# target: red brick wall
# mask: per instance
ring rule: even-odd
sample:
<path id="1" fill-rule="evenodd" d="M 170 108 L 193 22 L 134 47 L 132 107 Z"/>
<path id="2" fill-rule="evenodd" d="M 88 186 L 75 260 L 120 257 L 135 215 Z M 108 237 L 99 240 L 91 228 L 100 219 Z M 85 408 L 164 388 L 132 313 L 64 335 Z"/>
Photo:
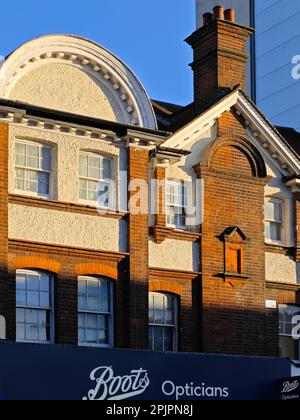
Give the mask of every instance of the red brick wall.
<path id="1" fill-rule="evenodd" d="M 257 178 L 249 176 L 252 172 L 251 162 L 252 158 L 246 156 L 244 151 L 239 148 L 239 140 L 236 145 L 221 147 L 217 149 L 211 160 L 209 168 L 200 168 L 205 184 L 205 207 L 204 222 L 202 228 L 202 273 L 203 295 L 203 352 L 262 355 L 268 353 L 273 355 L 278 348 L 266 351 L 267 331 L 265 304 L 265 269 L 263 212 L 264 200 L 264 182 Z M 248 238 L 245 249 L 245 272 L 249 277 L 244 286 L 226 287 L 220 274 L 224 272 L 224 245 L 219 237 L 225 229 L 234 226 L 239 226 Z"/>

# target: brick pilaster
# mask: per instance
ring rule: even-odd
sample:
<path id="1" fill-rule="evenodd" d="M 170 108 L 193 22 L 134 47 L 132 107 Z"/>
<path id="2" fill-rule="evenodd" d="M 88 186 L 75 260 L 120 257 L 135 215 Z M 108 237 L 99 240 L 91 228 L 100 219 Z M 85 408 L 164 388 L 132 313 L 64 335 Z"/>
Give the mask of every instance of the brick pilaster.
<path id="1" fill-rule="evenodd" d="M 56 344 L 71 345 L 76 346 L 78 343 L 78 279 L 77 275 L 73 270 L 73 266 L 65 264 L 56 277 L 55 288 L 55 312 L 56 316 L 55 329 L 55 338 Z"/>
<path id="2" fill-rule="evenodd" d="M 293 204 L 294 224 L 295 228 L 294 232 L 295 240 L 296 255 L 296 259 L 299 263 L 300 259 L 300 192 L 296 191 L 298 192 L 293 192 L 292 197 L 293 195 Z"/>
<path id="3" fill-rule="evenodd" d="M 0 315 L 5 317 L 7 324 L 7 339 L 13 339 L 13 329 L 11 324 L 9 321 L 9 310 L 11 303 L 11 292 L 14 282 L 8 279 L 8 154 L 9 132 L 9 128 L 8 124 L 2 123 L 0 125 L 0 207 L 1 211 L 0 220 Z"/>
<path id="4" fill-rule="evenodd" d="M 164 188 L 160 186 L 165 182 L 166 178 L 166 168 L 163 166 L 158 165 L 155 169 L 155 180 L 160 184 L 157 184 L 159 188 L 156 192 L 157 208 L 157 213 L 155 217 L 155 225 L 161 227 L 165 227 L 166 225 L 165 199 Z"/>
<path id="5" fill-rule="evenodd" d="M 130 316 L 129 329 L 130 333 L 129 336 L 130 348 L 137 349 L 148 349 L 148 279 L 149 277 L 148 240 L 149 218 L 148 211 L 142 211 L 138 214 L 133 213 L 132 202 L 130 200 L 129 208 L 130 213 L 129 222 L 129 245 L 130 259 L 129 270 L 130 292 L 130 307 L 129 312 Z M 133 146 L 129 148 L 129 181 L 143 180 L 148 185 L 149 183 L 149 173 L 148 150 L 143 149 Z M 130 192 L 130 199 L 132 201 L 135 194 L 140 192 L 138 188 Z M 148 200 L 148 193 L 143 199 Z"/>

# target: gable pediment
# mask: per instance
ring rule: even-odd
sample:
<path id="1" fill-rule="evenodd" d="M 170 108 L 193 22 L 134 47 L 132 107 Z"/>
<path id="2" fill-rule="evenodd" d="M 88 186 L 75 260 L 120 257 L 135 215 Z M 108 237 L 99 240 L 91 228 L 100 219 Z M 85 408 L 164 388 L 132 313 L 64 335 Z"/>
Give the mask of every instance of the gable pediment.
<path id="1" fill-rule="evenodd" d="M 236 89 L 229 94 L 208 110 L 195 119 L 186 126 L 176 132 L 164 143 L 164 147 L 178 148 L 185 150 L 192 150 L 194 144 L 201 141 L 203 134 L 216 125 L 219 119 L 226 113 L 230 112 L 237 117 L 245 129 L 247 138 L 261 153 L 263 157 L 267 157 L 271 164 L 283 177 L 300 174 L 300 161 L 297 155 L 277 130 L 264 116 L 253 103 L 240 89 Z M 210 143 L 206 143 L 201 161 L 205 160 L 204 154 L 207 154 L 217 137 L 212 137 Z"/>

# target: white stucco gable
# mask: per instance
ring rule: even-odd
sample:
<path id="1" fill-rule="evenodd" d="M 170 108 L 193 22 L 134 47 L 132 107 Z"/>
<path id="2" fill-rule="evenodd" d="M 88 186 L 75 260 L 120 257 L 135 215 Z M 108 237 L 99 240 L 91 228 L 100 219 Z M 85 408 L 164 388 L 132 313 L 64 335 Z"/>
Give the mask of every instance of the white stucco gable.
<path id="1" fill-rule="evenodd" d="M 131 70 L 114 55 L 104 48 L 93 42 L 76 36 L 66 35 L 50 35 L 35 39 L 23 45 L 8 57 L 1 69 L 0 76 L 0 97 L 28 103 L 34 105 L 66 112 L 153 129 L 158 127 L 152 106 L 143 86 Z"/>

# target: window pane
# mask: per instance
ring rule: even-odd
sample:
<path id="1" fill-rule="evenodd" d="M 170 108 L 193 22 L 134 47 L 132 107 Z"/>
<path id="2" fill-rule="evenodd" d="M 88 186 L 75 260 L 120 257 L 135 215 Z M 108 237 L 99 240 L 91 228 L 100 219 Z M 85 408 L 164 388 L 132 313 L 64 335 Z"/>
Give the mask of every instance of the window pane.
<path id="1" fill-rule="evenodd" d="M 103 179 L 112 179 L 112 161 L 109 159 L 103 159 Z"/>
<path id="2" fill-rule="evenodd" d="M 16 153 L 16 154 L 25 155 L 26 151 L 26 148 L 25 143 L 16 143 L 15 147 Z"/>
<path id="3" fill-rule="evenodd" d="M 106 330 L 100 330 L 98 333 L 98 343 L 101 345 L 109 344 L 109 340 L 108 331 Z"/>
<path id="4" fill-rule="evenodd" d="M 96 202 L 98 198 L 98 195 L 97 191 L 93 190 L 88 190 L 87 193 L 87 199 L 88 201 L 92 201 Z"/>
<path id="5" fill-rule="evenodd" d="M 109 313 L 110 311 L 110 303 L 108 298 L 101 298 L 100 301 L 100 309 L 99 307 L 100 312 Z"/>
<path id="6" fill-rule="evenodd" d="M 43 292 L 48 292 L 50 291 L 49 282 L 49 276 L 45 275 L 41 275 L 40 278 L 40 290 Z"/>
<path id="7" fill-rule="evenodd" d="M 38 305 L 45 308 L 49 308 L 50 306 L 50 297 L 48 292 L 41 292 L 40 295 L 40 305 Z"/>
<path id="8" fill-rule="evenodd" d="M 37 168 L 38 170 L 39 166 L 39 158 L 37 157 L 28 156 L 27 159 L 27 165 L 25 165 L 31 168 Z"/>
<path id="9" fill-rule="evenodd" d="M 79 327 L 81 328 L 85 328 L 85 316 L 84 314 L 80 314 L 78 315 L 78 319 Z"/>
<path id="10" fill-rule="evenodd" d="M 49 148 L 43 148 L 42 151 L 42 157 L 41 161 L 40 168 L 47 171 L 51 171 L 51 152 Z"/>
<path id="11" fill-rule="evenodd" d="M 269 239 L 271 239 L 273 241 L 281 241 L 282 239 L 282 224 L 272 223 L 273 222 L 269 223 L 269 230 L 268 228 L 269 234 Z"/>
<path id="12" fill-rule="evenodd" d="M 87 191 L 85 190 L 80 189 L 79 198 L 82 200 L 87 200 Z"/>
<path id="13" fill-rule="evenodd" d="M 51 159 L 51 149 L 49 147 L 43 146 L 45 147 L 42 147 L 41 155 L 43 159 Z"/>
<path id="14" fill-rule="evenodd" d="M 97 201 L 98 199 L 98 204 L 103 207 L 108 207 L 109 205 L 110 187 L 109 185 L 102 182 L 98 184 L 98 196 Z"/>
<path id="15" fill-rule="evenodd" d="M 88 177 L 88 172 L 87 168 L 88 166 L 87 162 L 88 158 L 87 155 L 80 155 L 80 176 L 87 177 Z"/>
<path id="16" fill-rule="evenodd" d="M 164 331 L 164 350 L 167 351 L 171 352 L 174 351 L 174 329 L 172 328 L 165 328 Z"/>
<path id="17" fill-rule="evenodd" d="M 87 298 L 85 297 L 79 296 L 78 305 L 80 311 L 86 311 L 87 309 Z"/>
<path id="18" fill-rule="evenodd" d="M 25 274 L 17 274 L 16 279 L 16 286 L 17 290 L 26 290 L 26 278 Z"/>
<path id="19" fill-rule="evenodd" d="M 15 162 L 17 166 L 26 166 L 26 158 L 25 154 L 16 154 L 16 157 Z"/>
<path id="20" fill-rule="evenodd" d="M 26 310 L 26 323 L 29 324 L 38 324 L 38 311 L 34 310 Z"/>
<path id="21" fill-rule="evenodd" d="M 25 324 L 23 324 L 17 323 L 16 330 L 16 336 L 17 340 L 21 340 L 24 341 L 25 339 Z"/>
<path id="22" fill-rule="evenodd" d="M 48 341 L 47 334 L 47 330 L 46 326 L 40 326 L 39 329 L 39 341 L 43 341 L 44 342 Z"/>
<path id="23" fill-rule="evenodd" d="M 149 330 L 149 346 L 150 350 L 154 350 L 154 346 L 153 348 L 154 344 L 153 339 L 154 331 L 154 327 L 150 327 Z"/>
<path id="24" fill-rule="evenodd" d="M 38 312 L 38 321 L 39 325 L 45 325 L 46 327 L 47 323 L 47 312 L 42 310 L 41 310 L 39 311 Z"/>
<path id="25" fill-rule="evenodd" d="M 281 222 L 283 218 L 283 204 L 282 202 L 269 200 L 266 204 L 266 219 L 268 220 Z"/>
<path id="26" fill-rule="evenodd" d="M 39 305 L 39 293 L 37 292 L 28 292 L 27 295 L 27 305 L 29 306 L 38 307 Z"/>
<path id="27" fill-rule="evenodd" d="M 100 170 L 101 166 L 101 158 L 97 156 L 90 156 L 88 157 L 89 173 L 89 178 L 90 176 L 90 171 L 92 168 L 96 168 Z"/>
<path id="28" fill-rule="evenodd" d="M 154 350 L 157 351 L 164 351 L 163 338 L 163 328 L 157 327 L 155 327 L 154 330 Z"/>
<path id="29" fill-rule="evenodd" d="M 27 302 L 26 301 L 26 292 L 24 291 L 17 290 L 16 295 L 16 301 L 17 305 L 24 306 L 26 306 Z"/>
<path id="30" fill-rule="evenodd" d="M 159 294 L 155 295 L 154 296 L 154 322 L 157 324 L 163 324 L 164 322 L 164 296 L 162 295 L 157 295 Z"/>
<path id="31" fill-rule="evenodd" d="M 87 328 L 92 329 L 97 329 L 97 315 L 87 315 Z"/>
<path id="32" fill-rule="evenodd" d="M 87 343 L 96 344 L 97 344 L 98 338 L 97 330 L 87 329 L 86 331 L 86 335 Z"/>
<path id="33" fill-rule="evenodd" d="M 30 291 L 38 291 L 39 289 L 39 275 L 28 274 L 26 277 L 27 277 L 27 289 Z"/>
<path id="34" fill-rule="evenodd" d="M 81 328 L 79 328 L 78 339 L 79 343 L 84 343 L 86 342 L 85 329 Z"/>
<path id="35" fill-rule="evenodd" d="M 99 283 L 100 292 L 100 296 L 103 298 L 109 298 L 110 296 L 110 283 L 107 281 L 101 280 Z"/>
<path id="36" fill-rule="evenodd" d="M 38 326 L 36 325 L 26 325 L 26 340 L 31 341 L 38 341 L 39 333 Z"/>
<path id="37" fill-rule="evenodd" d="M 88 298 L 87 309 L 89 311 L 95 311 L 95 312 L 99 311 L 99 302 L 98 298 L 90 297 L 92 298 Z"/>
<path id="38" fill-rule="evenodd" d="M 15 182 L 15 187 L 17 190 L 21 190 L 24 191 L 25 189 L 25 184 L 24 180 L 20 180 L 16 179 Z"/>
<path id="39" fill-rule="evenodd" d="M 16 313 L 16 321 L 19 323 L 25 323 L 25 309 L 17 308 Z"/>
<path id="40" fill-rule="evenodd" d="M 39 157 L 39 146 L 27 144 L 26 146 L 27 154 L 30 157 Z"/>
<path id="41" fill-rule="evenodd" d="M 99 281 L 97 280 L 89 280 L 88 283 L 88 296 L 91 297 L 98 297 L 99 295 Z"/>
<path id="42" fill-rule="evenodd" d="M 100 180 L 101 176 L 100 172 L 100 168 L 98 168 L 90 167 L 89 170 L 89 178 L 91 178 L 95 179 Z"/>
<path id="43" fill-rule="evenodd" d="M 86 280 L 83 280 L 79 279 L 78 282 L 78 292 L 80 296 L 87 296 L 87 284 Z"/>

